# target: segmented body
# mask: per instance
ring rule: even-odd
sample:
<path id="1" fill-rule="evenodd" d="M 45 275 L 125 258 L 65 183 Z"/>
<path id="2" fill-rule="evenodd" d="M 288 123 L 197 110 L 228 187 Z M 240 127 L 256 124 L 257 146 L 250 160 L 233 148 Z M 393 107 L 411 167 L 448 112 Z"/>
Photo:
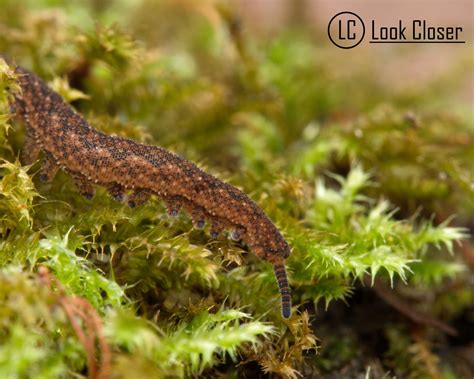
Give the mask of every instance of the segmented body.
<path id="1" fill-rule="evenodd" d="M 124 201 L 126 192 L 133 191 L 128 197 L 128 204 L 133 206 L 141 204 L 154 194 L 166 202 L 169 214 L 174 216 L 182 207 L 189 212 L 196 226 L 203 227 L 206 219 L 212 222 L 211 235 L 215 236 L 225 229 L 232 229 L 233 239 L 242 239 L 254 253 L 273 264 L 282 298 L 282 314 L 287 319 L 291 314 L 291 299 L 284 261 L 290 255 L 290 249 L 279 231 L 259 207 L 242 191 L 208 174 L 192 163 L 160 147 L 142 144 L 116 136 L 110 136 L 94 129 L 68 104 L 39 78 L 21 67 L 16 67 L 22 92 L 15 95 L 15 112 L 25 119 L 27 127 L 27 139 L 24 147 L 23 158 L 28 165 L 37 160 L 40 152 L 44 152 L 41 176 L 41 180 L 52 180 L 59 167 L 71 174 L 80 192 L 88 198 L 93 196 L 95 184 L 105 186 L 114 198 Z"/>

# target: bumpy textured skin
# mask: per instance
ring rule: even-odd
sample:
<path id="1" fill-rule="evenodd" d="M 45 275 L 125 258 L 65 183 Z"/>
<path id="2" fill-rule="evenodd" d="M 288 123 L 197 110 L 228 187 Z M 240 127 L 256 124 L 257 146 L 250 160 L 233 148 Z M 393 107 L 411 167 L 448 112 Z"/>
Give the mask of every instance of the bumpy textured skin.
<path id="1" fill-rule="evenodd" d="M 27 70 L 18 66 L 14 69 L 18 75 L 21 93 L 14 94 L 15 100 L 11 108 L 26 121 L 27 137 L 22 155 L 25 164 L 30 164 L 37 160 L 41 150 L 44 154 L 40 180 L 52 180 L 59 168 L 71 174 L 79 191 L 89 199 L 94 195 L 94 184 L 105 186 L 113 197 L 120 201 L 127 199 L 130 206 L 141 205 L 153 194 L 166 202 L 169 215 L 175 215 L 182 208 L 188 211 L 197 227 L 203 228 L 205 220 L 211 220 L 211 235 L 215 236 L 225 229 L 233 229 L 232 238 L 243 240 L 256 255 L 272 263 L 282 297 L 282 316 L 288 318 L 291 314 L 291 299 L 284 261 L 290 254 L 289 246 L 279 231 L 261 209 L 242 191 L 204 172 L 194 164 L 160 147 L 142 144 L 116 136 L 110 136 L 94 129 L 68 104 L 39 78 Z"/>

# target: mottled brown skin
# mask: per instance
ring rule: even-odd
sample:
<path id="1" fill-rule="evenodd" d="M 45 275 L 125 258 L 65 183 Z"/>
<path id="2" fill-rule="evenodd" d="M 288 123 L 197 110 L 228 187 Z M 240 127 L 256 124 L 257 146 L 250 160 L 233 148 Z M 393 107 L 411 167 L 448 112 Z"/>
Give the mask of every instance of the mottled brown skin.
<path id="1" fill-rule="evenodd" d="M 289 246 L 279 231 L 259 207 L 242 191 L 204 172 L 194 164 L 160 147 L 142 144 L 116 136 L 110 136 L 94 129 L 57 94 L 35 75 L 20 67 L 16 67 L 22 93 L 15 94 L 14 111 L 25 119 L 27 127 L 27 138 L 22 156 L 25 163 L 30 164 L 37 160 L 41 151 L 44 155 L 40 178 L 45 181 L 53 179 L 59 167 L 71 174 L 79 191 L 89 199 L 94 195 L 94 184 L 105 186 L 115 199 L 122 201 L 127 198 L 125 191 L 133 191 L 128 197 L 128 205 L 135 206 L 144 203 L 153 194 L 166 201 L 169 215 L 176 215 L 181 207 L 188 211 L 197 227 L 202 228 L 206 219 L 211 221 L 211 235 L 216 236 L 225 229 L 232 229 L 232 239 L 242 239 L 254 253 L 273 264 L 282 297 L 282 314 L 287 319 L 291 314 L 291 299 L 284 261 L 290 254 Z"/>

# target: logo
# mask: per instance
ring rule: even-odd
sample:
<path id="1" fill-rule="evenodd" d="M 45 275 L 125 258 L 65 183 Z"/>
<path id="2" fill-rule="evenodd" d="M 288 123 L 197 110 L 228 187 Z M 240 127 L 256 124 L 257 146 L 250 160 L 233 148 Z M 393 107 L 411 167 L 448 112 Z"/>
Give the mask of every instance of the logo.
<path id="1" fill-rule="evenodd" d="M 373 19 L 368 23 L 369 29 L 368 33 L 370 37 L 369 44 L 403 44 L 426 43 L 462 44 L 466 43 L 462 38 L 463 26 L 446 26 L 432 25 L 428 21 L 423 19 L 403 20 L 398 20 L 389 25 L 383 25 Z M 336 46 L 343 49 L 350 49 L 359 45 L 364 39 L 366 32 L 366 28 L 364 22 L 361 17 L 353 12 L 347 11 L 337 13 L 329 22 L 328 27 L 328 36 L 332 43 Z"/>
<path id="2" fill-rule="evenodd" d="M 365 26 L 363 21 L 356 13 L 345 11 L 337 14 L 331 19 L 328 25 L 328 35 L 333 44 L 342 49 L 350 49 L 355 47 L 361 43 L 365 35 Z"/>

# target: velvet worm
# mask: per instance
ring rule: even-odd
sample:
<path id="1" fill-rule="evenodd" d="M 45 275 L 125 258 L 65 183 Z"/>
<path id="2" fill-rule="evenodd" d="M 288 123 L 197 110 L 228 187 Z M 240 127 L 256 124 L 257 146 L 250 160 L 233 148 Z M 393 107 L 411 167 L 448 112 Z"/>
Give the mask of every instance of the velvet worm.
<path id="1" fill-rule="evenodd" d="M 290 255 L 290 248 L 280 232 L 258 205 L 240 190 L 208 174 L 189 161 L 160 147 L 138 143 L 132 140 L 105 134 L 91 127 L 84 118 L 38 77 L 20 66 L 15 66 L 21 91 L 13 94 L 12 110 L 24 119 L 27 128 L 26 139 L 22 154 L 24 164 L 31 164 L 39 158 L 39 154 L 43 152 L 40 180 L 51 181 L 60 168 L 71 175 L 79 192 L 87 198 L 94 196 L 94 185 L 104 186 L 117 201 L 127 201 L 130 206 L 137 206 L 147 201 L 153 194 L 165 202 L 170 216 L 174 216 L 183 208 L 189 213 L 196 227 L 203 228 L 207 219 L 211 223 L 210 230 L 212 238 L 227 229 L 232 230 L 231 237 L 236 240 L 243 240 L 252 252 L 272 264 L 281 296 L 282 316 L 288 319 L 291 315 L 291 297 L 284 260 Z"/>

